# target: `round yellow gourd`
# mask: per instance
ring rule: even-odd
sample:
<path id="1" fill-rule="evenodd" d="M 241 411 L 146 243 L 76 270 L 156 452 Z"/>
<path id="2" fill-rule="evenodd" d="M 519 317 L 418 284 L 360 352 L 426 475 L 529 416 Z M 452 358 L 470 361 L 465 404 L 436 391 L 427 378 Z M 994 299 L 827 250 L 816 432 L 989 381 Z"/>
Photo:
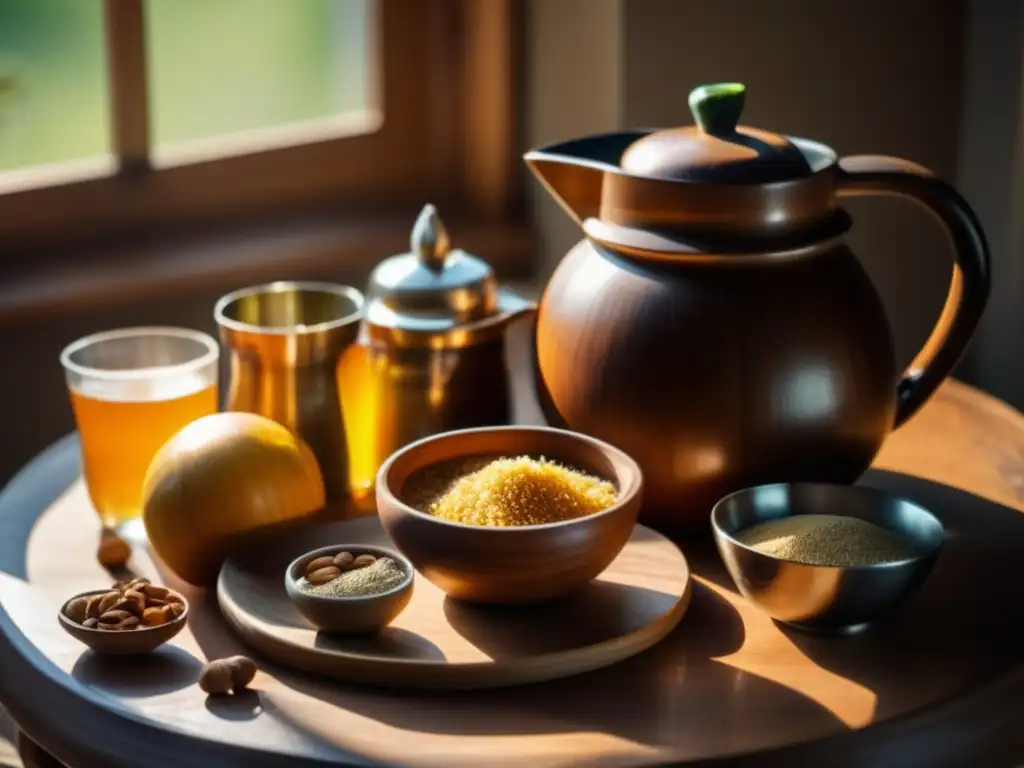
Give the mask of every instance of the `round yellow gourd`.
<path id="1" fill-rule="evenodd" d="M 196 586 L 211 586 L 215 581 L 221 565 L 244 534 L 310 515 L 326 504 L 322 476 L 314 454 L 304 442 L 278 423 L 254 414 L 233 412 L 213 414 L 194 421 L 171 438 L 158 452 L 148 470 L 143 489 L 143 517 L 150 544 L 162 560 L 181 578 Z"/>

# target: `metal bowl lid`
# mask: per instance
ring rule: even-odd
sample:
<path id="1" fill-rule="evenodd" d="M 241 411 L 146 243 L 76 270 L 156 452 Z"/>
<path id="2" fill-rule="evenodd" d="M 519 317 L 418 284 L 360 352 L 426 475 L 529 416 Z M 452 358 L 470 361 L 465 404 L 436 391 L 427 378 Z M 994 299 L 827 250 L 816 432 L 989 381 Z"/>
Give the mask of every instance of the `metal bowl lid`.
<path id="1" fill-rule="evenodd" d="M 393 256 L 379 263 L 370 276 L 367 292 L 366 321 L 372 325 L 415 332 L 440 332 L 488 317 L 498 311 L 499 294 L 497 281 L 491 268 L 486 262 L 459 249 L 452 249 L 448 234 L 434 206 L 429 204 L 421 210 L 412 231 L 410 252 Z"/>
<path id="2" fill-rule="evenodd" d="M 636 141 L 627 148 L 621 159 L 621 168 L 628 173 L 657 178 L 705 183 L 739 183 L 762 184 L 810 176 L 811 168 L 803 153 L 785 136 L 737 124 L 745 102 L 745 87 L 739 83 L 717 83 L 698 87 L 690 93 L 688 103 L 697 125 L 654 132 Z"/>

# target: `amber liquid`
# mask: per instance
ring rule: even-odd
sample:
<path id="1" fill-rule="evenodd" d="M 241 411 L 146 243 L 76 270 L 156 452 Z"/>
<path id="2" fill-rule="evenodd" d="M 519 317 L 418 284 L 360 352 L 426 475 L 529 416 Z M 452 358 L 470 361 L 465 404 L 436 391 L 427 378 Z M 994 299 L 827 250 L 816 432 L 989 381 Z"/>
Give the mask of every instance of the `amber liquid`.
<path id="1" fill-rule="evenodd" d="M 420 438 L 452 429 L 508 423 L 510 416 L 502 343 L 477 345 L 470 353 L 463 350 L 391 350 L 361 344 L 350 345 L 339 362 L 337 376 L 349 455 L 350 489 L 357 507 L 373 509 L 376 472 L 391 453 Z"/>
<path id="2" fill-rule="evenodd" d="M 377 471 L 389 454 L 390 442 L 386 435 L 386 414 L 382 413 L 381 360 L 374 360 L 367 346 L 355 344 L 349 347 L 342 356 L 337 369 L 338 389 L 341 402 L 349 459 L 349 485 L 353 500 L 358 508 L 372 508 L 374 501 L 374 483 Z"/>
<path id="3" fill-rule="evenodd" d="M 217 386 L 185 379 L 156 387 L 140 387 L 136 398 L 123 397 L 113 398 L 72 390 L 71 399 L 81 443 L 83 470 L 90 498 L 105 525 L 118 528 L 139 518 L 141 513 L 143 483 L 149 464 L 160 447 L 177 432 L 192 421 L 217 411 Z"/>
<path id="4" fill-rule="evenodd" d="M 438 419 L 436 405 L 431 399 L 431 369 L 421 364 L 411 364 L 396 357 L 388 351 L 361 344 L 349 346 L 341 359 L 338 368 L 338 382 L 349 454 L 349 481 L 352 498 L 358 508 L 373 508 L 375 479 L 378 470 L 391 453 L 412 441 L 435 432 L 435 423 Z"/>

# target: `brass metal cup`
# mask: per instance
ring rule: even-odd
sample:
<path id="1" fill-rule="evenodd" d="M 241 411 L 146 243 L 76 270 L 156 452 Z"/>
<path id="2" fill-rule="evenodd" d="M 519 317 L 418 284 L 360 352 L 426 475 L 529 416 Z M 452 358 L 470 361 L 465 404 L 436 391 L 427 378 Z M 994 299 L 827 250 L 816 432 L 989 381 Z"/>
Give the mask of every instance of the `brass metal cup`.
<path id="1" fill-rule="evenodd" d="M 355 288 L 330 283 L 281 281 L 234 291 L 218 300 L 214 312 L 222 342 L 230 353 L 226 410 L 252 412 L 271 418 L 301 437 L 310 447 L 319 461 L 328 502 L 347 497 L 349 490 L 349 455 L 345 437 L 344 418 L 337 383 L 337 364 L 344 350 L 356 340 L 364 306 L 363 294 Z"/>

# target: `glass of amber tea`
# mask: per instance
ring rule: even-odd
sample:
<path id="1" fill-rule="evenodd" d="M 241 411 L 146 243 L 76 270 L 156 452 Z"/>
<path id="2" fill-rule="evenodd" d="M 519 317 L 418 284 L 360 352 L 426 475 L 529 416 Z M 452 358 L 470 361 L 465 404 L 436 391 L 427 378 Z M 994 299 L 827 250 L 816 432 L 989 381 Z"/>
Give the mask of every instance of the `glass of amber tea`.
<path id="1" fill-rule="evenodd" d="M 141 497 L 145 474 L 156 452 L 171 437 L 190 422 L 218 410 L 217 388 L 219 347 L 213 338 L 194 330 L 163 327 L 143 327 L 114 330 L 89 336 L 67 346 L 61 355 L 81 445 L 83 472 L 90 498 L 104 525 L 119 531 L 125 537 L 137 540 L 144 535 L 141 523 Z"/>

